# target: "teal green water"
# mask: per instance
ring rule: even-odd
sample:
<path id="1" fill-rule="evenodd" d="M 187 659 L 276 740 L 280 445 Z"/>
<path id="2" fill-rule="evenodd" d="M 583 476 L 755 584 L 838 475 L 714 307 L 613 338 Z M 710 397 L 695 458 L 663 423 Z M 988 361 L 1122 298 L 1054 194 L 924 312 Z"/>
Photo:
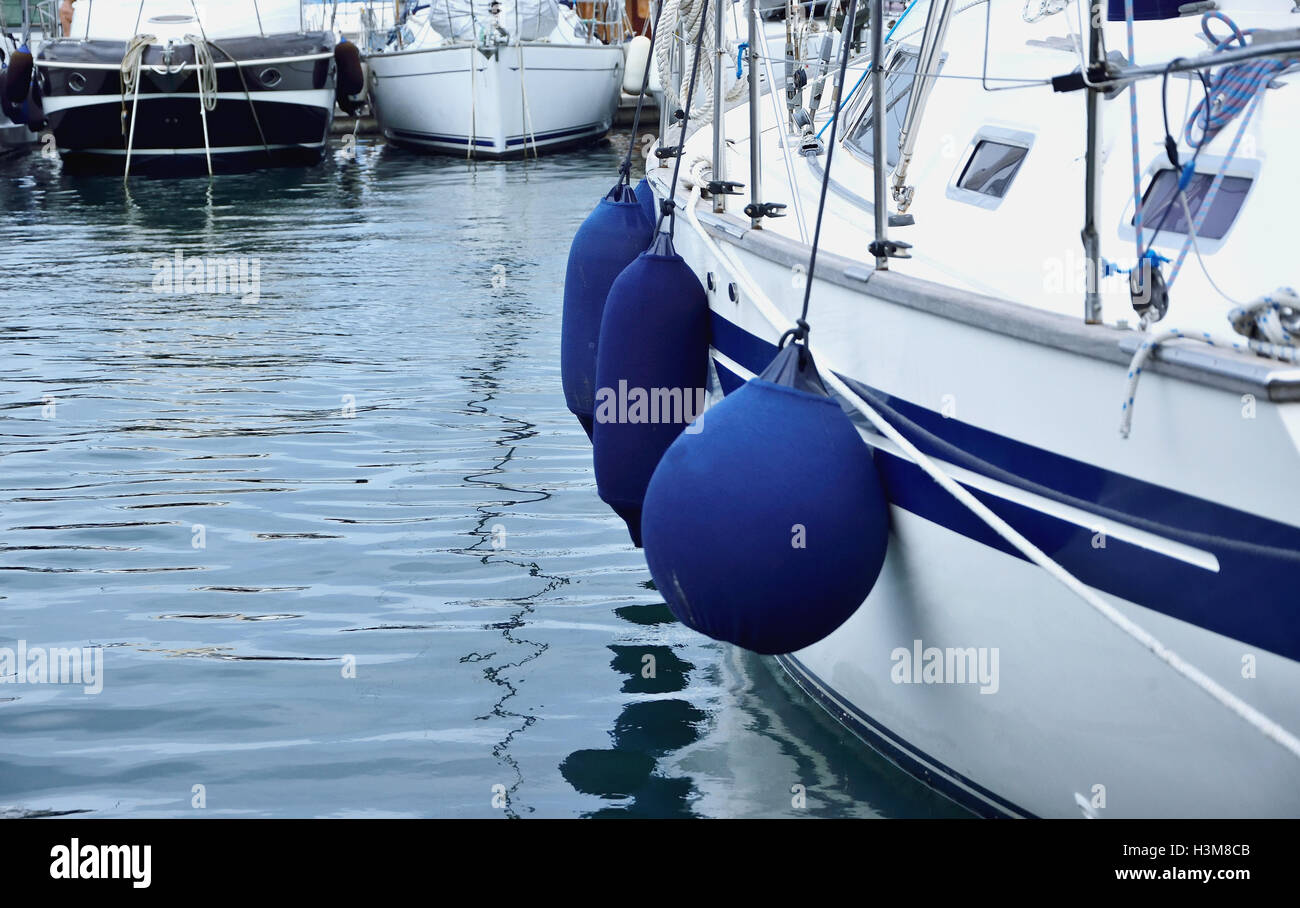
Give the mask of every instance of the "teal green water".
<path id="1" fill-rule="evenodd" d="M 0 647 L 103 647 L 102 693 L 72 685 L 0 683 L 0 813 L 111 816 L 927 816 L 957 811 L 867 750 L 784 681 L 776 664 L 703 639 L 674 622 L 619 521 L 596 497 L 588 441 L 563 405 L 558 360 L 562 282 L 569 238 L 614 177 L 621 143 L 529 163 L 482 165 L 405 153 L 362 140 L 355 158 L 340 151 L 317 169 L 173 182 L 72 178 L 35 153 L 0 160 Z M 241 258 L 257 299 L 171 281 L 161 264 L 183 257 Z"/>

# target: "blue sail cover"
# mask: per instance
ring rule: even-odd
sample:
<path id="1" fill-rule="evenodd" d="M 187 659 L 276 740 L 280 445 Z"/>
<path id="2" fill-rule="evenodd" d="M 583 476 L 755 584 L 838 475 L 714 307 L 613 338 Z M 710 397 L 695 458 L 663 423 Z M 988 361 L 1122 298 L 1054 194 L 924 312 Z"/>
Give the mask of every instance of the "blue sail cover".
<path id="1" fill-rule="evenodd" d="M 1133 0 L 1134 16 L 1135 21 L 1171 19 L 1179 17 L 1179 7 L 1190 2 L 1190 0 Z M 1112 22 L 1122 22 L 1126 20 L 1125 0 L 1108 0 L 1107 19 Z"/>

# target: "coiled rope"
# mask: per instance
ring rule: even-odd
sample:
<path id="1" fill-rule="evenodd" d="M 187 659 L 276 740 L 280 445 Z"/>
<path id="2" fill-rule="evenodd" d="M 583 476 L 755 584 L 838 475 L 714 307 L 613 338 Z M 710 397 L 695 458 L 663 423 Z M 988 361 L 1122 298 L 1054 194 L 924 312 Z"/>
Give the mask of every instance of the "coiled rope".
<path id="1" fill-rule="evenodd" d="M 664 0 L 659 16 L 661 21 L 659 29 L 654 33 L 654 50 L 660 81 L 664 88 L 666 102 L 670 108 L 677 108 L 681 99 L 672 77 L 672 52 L 675 32 L 680 24 L 683 35 L 702 35 L 706 52 L 692 57 L 684 54 L 681 85 L 688 85 L 692 79 L 700 83 L 702 97 L 687 99 L 694 109 L 688 111 L 690 119 L 701 125 L 711 121 L 713 114 L 713 75 L 717 60 L 718 39 L 713 19 L 705 15 L 707 4 L 699 0 Z M 729 102 L 739 99 L 746 91 L 747 85 L 728 66 L 723 68 L 724 99 Z M 735 57 L 738 45 L 735 41 L 724 36 L 727 57 Z M 697 67 L 701 71 L 698 79 L 696 72 Z"/>
<path id="2" fill-rule="evenodd" d="M 139 98 L 140 78 L 144 55 L 149 46 L 157 40 L 156 36 L 137 34 L 129 41 L 120 66 L 120 82 L 122 98 L 123 133 L 127 135 L 127 151 L 124 166 L 124 181 L 129 178 Z M 127 118 L 126 101 L 127 95 L 132 97 L 129 132 L 126 123 Z"/>
<path id="3" fill-rule="evenodd" d="M 125 106 L 125 98 L 136 93 L 144 54 L 150 45 L 158 39 L 153 35 L 136 34 L 128 43 L 120 67 L 121 94 Z"/>
<path id="4" fill-rule="evenodd" d="M 1233 309 L 1228 317 L 1237 333 L 1258 342 L 1287 346 L 1295 353 L 1297 342 L 1300 338 L 1300 296 L 1291 287 L 1282 287 L 1273 294 L 1263 296 L 1250 304 Z"/>
<path id="5" fill-rule="evenodd" d="M 1213 139 L 1221 129 L 1234 119 L 1260 94 L 1267 88 L 1273 77 L 1298 63 L 1296 58 L 1270 58 L 1266 57 L 1224 67 L 1210 81 L 1209 96 L 1198 103 L 1187 123 L 1187 140 L 1194 149 Z M 1226 50 L 1235 42 L 1242 48 L 1249 46 L 1245 36 L 1254 34 L 1255 29 L 1241 30 L 1231 18 L 1216 9 L 1203 14 L 1201 24 L 1203 34 L 1214 46 L 1213 54 Z M 1226 23 L 1231 33 L 1222 38 L 1213 32 L 1211 23 L 1216 20 Z M 1191 128 L 1199 123 L 1203 126 L 1199 136 L 1193 133 Z"/>
<path id="6" fill-rule="evenodd" d="M 213 175 L 210 140 L 208 128 L 207 113 L 214 110 L 217 104 L 218 82 L 218 75 L 211 51 L 205 38 L 186 34 L 183 39 L 192 45 L 195 58 L 194 65 L 200 103 L 201 120 L 203 129 L 205 158 L 209 177 Z"/>
<path id="7" fill-rule="evenodd" d="M 198 90 L 201 102 L 206 111 L 213 111 L 217 105 L 218 75 L 211 49 L 204 38 L 186 34 L 184 40 L 193 45 L 195 57 L 195 67 L 198 84 Z"/>

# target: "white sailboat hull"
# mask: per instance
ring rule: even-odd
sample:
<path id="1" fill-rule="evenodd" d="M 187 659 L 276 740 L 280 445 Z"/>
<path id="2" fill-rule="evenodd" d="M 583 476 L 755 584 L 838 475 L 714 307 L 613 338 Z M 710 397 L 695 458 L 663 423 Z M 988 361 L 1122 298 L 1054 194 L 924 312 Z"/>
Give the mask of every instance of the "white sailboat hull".
<path id="1" fill-rule="evenodd" d="M 491 158 L 516 156 L 593 142 L 609 132 L 617 110 L 624 63 L 624 53 L 620 46 L 552 44 L 545 42 L 523 42 L 482 51 L 467 43 L 370 55 L 370 93 L 382 132 L 388 140 L 432 151 Z"/>
<path id="2" fill-rule="evenodd" d="M 1122 332 L 989 300 L 918 281 L 890 275 L 870 279 L 859 263 L 824 251 L 818 261 L 814 347 L 842 377 L 866 386 L 933 433 L 1039 487 L 1029 490 L 936 457 L 958 481 L 1162 643 L 1287 730 L 1300 729 L 1300 671 L 1292 583 L 1300 492 L 1294 483 L 1260 482 L 1260 476 L 1293 476 L 1300 456 L 1300 377 L 1245 355 L 1196 378 L 1151 365 L 1141 387 L 1131 438 L 1117 433 L 1125 374 Z M 870 596 L 847 622 L 823 641 L 780 660 L 801 686 L 849 728 L 890 759 L 964 805 L 984 815 L 1077 817 L 1300 816 L 1300 761 L 1095 612 L 1043 570 L 1015 555 L 895 446 L 863 425 L 860 429 L 880 468 L 891 502 L 892 533 L 884 571 Z M 807 253 L 801 243 L 748 231 L 748 219 L 700 214 L 697 222 L 679 215 L 675 246 L 712 292 L 713 360 L 721 390 L 729 392 L 763 368 L 775 352 L 779 332 L 736 282 L 745 273 L 794 324 L 803 294 L 790 269 Z M 997 656 L 994 681 L 922 676 L 921 655 L 932 649 Z M 1273 562 L 1248 550 L 1265 540 L 1282 554 Z M 669 171 L 651 171 L 651 183 L 663 197 Z"/>

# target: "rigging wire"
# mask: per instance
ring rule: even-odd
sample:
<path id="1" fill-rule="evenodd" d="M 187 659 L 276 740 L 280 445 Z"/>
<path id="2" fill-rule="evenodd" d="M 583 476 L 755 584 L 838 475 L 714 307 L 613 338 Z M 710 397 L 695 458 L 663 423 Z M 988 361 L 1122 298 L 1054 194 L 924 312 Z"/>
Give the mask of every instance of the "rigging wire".
<path id="1" fill-rule="evenodd" d="M 835 122 L 840 114 L 870 73 L 870 69 L 866 69 L 862 74 L 848 94 L 836 108 L 834 113 L 828 121 L 816 135 L 819 140 L 822 134 L 831 123 Z M 903 13 L 890 29 L 883 40 L 882 45 L 888 43 L 893 34 L 920 0 L 912 0 Z M 837 88 L 837 94 L 842 91 L 842 86 L 846 67 L 842 65 L 839 84 Z M 841 27 L 841 44 L 852 44 L 851 40 L 844 39 L 845 29 Z"/>
<path id="2" fill-rule="evenodd" d="M 676 216 L 676 193 L 692 104 L 706 28 L 708 24 L 708 7 L 710 0 L 704 0 L 699 19 L 700 24 L 695 40 L 694 60 L 689 80 L 685 106 L 681 111 L 681 123 L 673 174 L 668 194 L 661 206 L 660 217 L 655 231 L 661 233 L 665 216 L 670 220 L 668 234 L 671 239 L 675 234 Z"/>
<path id="3" fill-rule="evenodd" d="M 795 327 L 782 336 L 779 346 L 783 347 L 788 336 L 797 341 L 806 341 L 810 329 L 807 322 L 814 276 L 835 147 L 838 119 L 837 115 L 830 123 L 831 131 L 826 153 L 827 157 L 822 180 L 818 208 L 805 283 L 801 314 Z M 843 46 L 836 88 L 836 101 L 844 83 L 856 21 L 857 0 L 850 0 L 844 24 L 841 30 Z M 872 23 L 873 28 L 879 28 L 883 23 Z"/>
<path id="4" fill-rule="evenodd" d="M 660 20 L 666 0 L 658 0 L 653 23 L 651 29 L 652 45 L 646 57 L 640 91 L 637 102 L 632 125 L 631 136 L 627 153 L 619 169 L 622 185 L 630 185 L 631 160 L 642 115 L 650 77 L 650 68 L 654 59 L 653 43 L 659 40 L 659 28 Z"/>

